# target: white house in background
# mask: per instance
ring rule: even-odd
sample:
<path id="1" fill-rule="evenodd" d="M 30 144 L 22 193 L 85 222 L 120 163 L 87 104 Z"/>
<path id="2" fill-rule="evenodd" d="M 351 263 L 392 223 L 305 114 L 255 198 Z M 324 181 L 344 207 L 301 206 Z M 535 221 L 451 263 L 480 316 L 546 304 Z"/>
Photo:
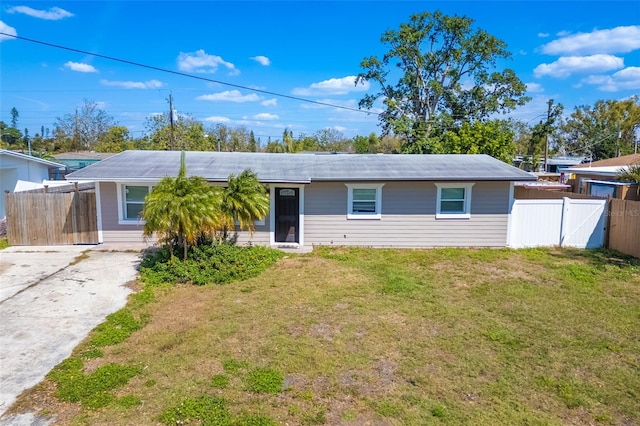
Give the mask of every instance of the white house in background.
<path id="1" fill-rule="evenodd" d="M 58 171 L 66 167 L 62 164 L 58 163 L 3 149 L 0 149 L 0 188 L 2 195 L 0 198 L 0 218 L 5 218 L 5 212 L 4 195 L 5 191 L 14 192 L 18 181 L 22 181 L 40 183 L 53 177 L 55 177 Z"/>

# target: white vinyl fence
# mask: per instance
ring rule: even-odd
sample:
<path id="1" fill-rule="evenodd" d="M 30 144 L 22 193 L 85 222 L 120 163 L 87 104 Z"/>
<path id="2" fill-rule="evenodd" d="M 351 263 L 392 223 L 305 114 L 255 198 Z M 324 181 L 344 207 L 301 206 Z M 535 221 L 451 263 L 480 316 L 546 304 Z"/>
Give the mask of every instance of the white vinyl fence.
<path id="1" fill-rule="evenodd" d="M 607 199 L 576 199 L 564 198 L 562 199 L 519 199 L 514 201 L 508 238 L 508 246 L 515 248 L 542 246 L 570 246 L 580 248 L 596 248 L 604 245 L 605 235 L 605 220 Z"/>

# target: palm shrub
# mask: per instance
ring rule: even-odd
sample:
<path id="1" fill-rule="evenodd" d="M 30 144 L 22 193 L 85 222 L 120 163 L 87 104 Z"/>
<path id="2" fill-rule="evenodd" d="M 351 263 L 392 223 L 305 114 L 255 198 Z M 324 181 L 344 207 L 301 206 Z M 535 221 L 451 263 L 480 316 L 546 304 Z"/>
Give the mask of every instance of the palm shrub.
<path id="1" fill-rule="evenodd" d="M 616 175 L 616 179 L 621 181 L 634 182 L 637 186 L 637 193 L 640 194 L 640 163 L 636 163 L 630 165 L 626 168 L 619 169 Z"/>
<path id="2" fill-rule="evenodd" d="M 227 186 L 222 193 L 222 211 L 223 217 L 222 236 L 225 240 L 229 230 L 235 228 L 236 220 L 239 224 L 239 228 L 247 230 L 251 234 L 255 231 L 255 220 L 262 220 L 267 214 L 269 210 L 269 198 L 266 190 L 264 186 L 258 179 L 257 175 L 250 170 L 246 170 L 236 176 L 232 174 L 228 178 Z"/>
<path id="3" fill-rule="evenodd" d="M 141 216 L 145 221 L 143 233 L 147 239 L 155 233 L 159 243 L 168 246 L 173 257 L 173 246 L 181 247 L 183 251 L 183 259 L 186 260 L 189 245 L 194 245 L 200 236 L 204 233 L 212 233 L 222 225 L 225 220 L 222 207 L 222 194 L 220 189 L 209 185 L 201 176 L 186 177 L 185 153 L 182 151 L 180 170 L 177 178 L 165 177 L 160 181 L 146 198 Z"/>

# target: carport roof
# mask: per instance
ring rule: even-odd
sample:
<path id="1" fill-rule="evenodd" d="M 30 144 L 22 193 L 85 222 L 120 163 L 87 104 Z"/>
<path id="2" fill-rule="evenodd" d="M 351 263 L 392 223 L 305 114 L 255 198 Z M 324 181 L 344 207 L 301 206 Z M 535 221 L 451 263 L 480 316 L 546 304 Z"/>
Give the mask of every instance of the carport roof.
<path id="1" fill-rule="evenodd" d="M 487 155 L 469 155 L 367 154 L 315 153 L 288 154 L 274 153 L 218 152 L 203 152 L 187 151 L 185 155 L 188 176 L 200 176 L 209 181 L 226 181 L 230 174 L 238 174 L 247 168 L 256 173 L 262 182 L 308 183 L 312 181 L 519 181 L 535 181 L 536 177 Z M 126 151 L 67 175 L 68 180 L 123 181 L 155 181 L 167 176 L 178 176 L 181 151 Z"/>

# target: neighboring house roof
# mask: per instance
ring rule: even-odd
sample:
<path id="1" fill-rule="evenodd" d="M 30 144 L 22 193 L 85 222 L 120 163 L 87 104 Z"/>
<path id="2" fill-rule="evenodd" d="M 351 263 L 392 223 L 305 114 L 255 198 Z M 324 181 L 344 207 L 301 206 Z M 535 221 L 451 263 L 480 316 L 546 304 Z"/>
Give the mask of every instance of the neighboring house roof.
<path id="1" fill-rule="evenodd" d="M 262 182 L 308 183 L 312 181 L 462 181 L 535 181 L 536 177 L 487 155 L 428 155 L 406 154 L 288 154 L 232 152 L 186 152 L 187 175 L 200 176 L 210 181 L 226 181 L 230 174 L 238 174 L 247 169 L 252 170 Z M 155 181 L 167 176 L 177 176 L 180 165 L 180 151 L 126 151 L 67 175 L 67 179 L 74 180 L 118 181 Z"/>
<path id="2" fill-rule="evenodd" d="M 51 167 L 62 168 L 66 165 L 39 158 L 24 154 L 4 149 L 0 149 L 0 156 L 5 155 L 15 158 L 42 164 Z M 2 168 L 2 164 L 0 164 L 0 168 Z"/>
<path id="3" fill-rule="evenodd" d="M 564 171 L 575 174 L 582 175 L 593 175 L 614 177 L 622 170 L 627 168 L 627 166 L 601 166 L 597 167 L 593 167 L 569 168 L 564 170 Z"/>
<path id="4" fill-rule="evenodd" d="M 632 154 L 624 156 L 611 158 L 583 164 L 576 166 L 571 167 L 571 170 L 578 168 L 584 168 L 605 167 L 616 166 L 619 168 L 622 166 L 627 166 L 633 164 L 640 163 L 640 154 Z"/>
<path id="5" fill-rule="evenodd" d="M 582 157 L 554 157 L 548 159 L 548 165 L 553 165 L 572 166 L 581 164 L 584 160 L 584 158 Z"/>
<path id="6" fill-rule="evenodd" d="M 116 155 L 116 153 L 101 153 L 90 151 L 79 151 L 75 152 L 69 152 L 54 154 L 53 157 L 59 160 L 102 160 Z"/>

